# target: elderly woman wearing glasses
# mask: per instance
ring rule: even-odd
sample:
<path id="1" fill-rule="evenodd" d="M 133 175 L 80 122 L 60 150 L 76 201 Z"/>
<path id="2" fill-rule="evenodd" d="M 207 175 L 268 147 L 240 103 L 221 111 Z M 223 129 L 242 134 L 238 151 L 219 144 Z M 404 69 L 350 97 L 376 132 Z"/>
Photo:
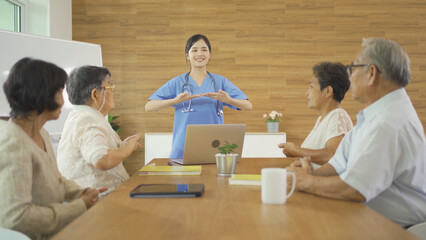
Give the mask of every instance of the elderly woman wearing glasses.
<path id="1" fill-rule="evenodd" d="M 68 77 L 65 71 L 54 64 L 31 58 L 25 58 L 18 61 L 12 68 L 4 85 L 4 91 L 11 109 L 9 121 L 0 120 L 0 227 L 7 228 L 19 231 L 34 239 L 46 239 L 50 237 L 76 218 L 97 202 L 98 194 L 107 189 L 82 188 L 75 183 L 63 177 L 59 172 L 48 132 L 43 127 L 46 122 L 55 120 L 59 117 L 64 100 L 62 94 L 65 83 Z"/>
<path id="2" fill-rule="evenodd" d="M 283 153 L 288 157 L 300 157 L 309 156 L 315 167 L 327 163 L 329 159 L 333 156 L 344 135 L 353 128 L 352 122 L 347 112 L 340 107 L 340 103 L 343 99 L 350 86 L 349 77 L 344 65 L 340 63 L 323 62 L 313 66 L 313 74 L 307 92 L 308 107 L 316 111 L 319 115 L 315 125 L 300 147 L 291 142 L 283 143 L 278 146 L 283 149 Z"/>
<path id="3" fill-rule="evenodd" d="M 113 93 L 114 85 L 111 85 L 111 75 L 108 69 L 104 67 L 90 66 L 82 66 L 72 71 L 69 80 L 66 85 L 66 88 L 70 102 L 74 105 L 73 111 L 68 115 L 58 148 L 58 167 L 62 174 L 68 178 L 73 180 L 83 187 L 94 187 L 107 186 L 113 189 L 129 178 L 128 174 L 122 165 L 122 161 L 131 155 L 140 145 L 137 141 L 140 137 L 140 133 L 131 136 L 122 141 L 116 132 L 114 131 L 105 117 L 114 107 Z"/>

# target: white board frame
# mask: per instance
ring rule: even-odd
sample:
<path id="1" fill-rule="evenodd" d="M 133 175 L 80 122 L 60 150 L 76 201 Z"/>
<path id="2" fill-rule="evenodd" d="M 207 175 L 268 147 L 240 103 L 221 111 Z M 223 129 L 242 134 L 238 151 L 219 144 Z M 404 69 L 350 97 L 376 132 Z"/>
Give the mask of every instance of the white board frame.
<path id="1" fill-rule="evenodd" d="M 0 30 L 0 116 L 8 116 L 10 111 L 8 103 L 3 90 L 3 85 L 6 80 L 12 66 L 19 60 L 25 57 L 31 57 L 54 63 L 65 70 L 69 74 L 75 68 L 79 66 L 86 65 L 103 66 L 102 59 L 101 45 L 81 42 L 58 39 Z M 65 120 L 72 108 L 65 90 L 64 97 L 65 103 L 60 116 L 58 120 L 54 121 L 50 121 L 46 123 L 45 127 L 51 135 L 61 135 Z"/>

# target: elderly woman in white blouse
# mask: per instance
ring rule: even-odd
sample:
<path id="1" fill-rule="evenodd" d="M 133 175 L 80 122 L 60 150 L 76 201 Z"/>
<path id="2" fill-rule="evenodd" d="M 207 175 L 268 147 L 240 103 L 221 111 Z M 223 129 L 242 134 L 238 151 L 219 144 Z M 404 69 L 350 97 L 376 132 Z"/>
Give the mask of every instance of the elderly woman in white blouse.
<path id="1" fill-rule="evenodd" d="M 348 74 L 344 65 L 340 63 L 323 62 L 313 66 L 313 75 L 307 91 L 308 107 L 316 111 L 319 115 L 315 125 L 300 147 L 291 142 L 282 143 L 278 146 L 283 149 L 283 153 L 288 157 L 300 157 L 309 156 L 312 162 L 315 167 L 327 163 L 334 154 L 338 146 L 346 133 L 352 129 L 353 125 L 350 117 L 346 111 L 340 107 L 340 103 L 343 99 L 350 86 Z"/>
<path id="2" fill-rule="evenodd" d="M 29 58 L 24 58 L 17 62 L 12 68 L 4 85 L 4 91 L 11 108 L 11 117 L 9 121 L 0 120 L 0 227 L 19 231 L 34 239 L 47 239 L 83 213 L 97 201 L 99 192 L 105 192 L 106 188 L 97 189 L 91 188 L 84 189 L 61 175 L 58 169 L 49 135 L 43 127 L 47 121 L 56 120 L 59 116 L 64 102 L 62 93 L 68 76 L 64 70 L 51 63 Z"/>
<path id="3" fill-rule="evenodd" d="M 111 84 L 111 75 L 108 69 L 104 67 L 90 66 L 83 66 L 73 70 L 67 83 L 66 88 L 70 102 L 74 105 L 73 111 L 69 114 L 65 124 L 61 139 L 59 143 L 57 160 L 59 169 L 64 176 L 75 181 L 80 185 L 86 187 L 95 187 L 106 186 L 110 188 L 115 188 L 130 177 L 123 166 L 122 161 L 131 155 L 140 145 L 137 141 L 140 137 L 140 133 L 131 136 L 122 141 L 116 132 L 114 131 L 105 117 L 114 107 L 113 91 L 115 86 Z"/>

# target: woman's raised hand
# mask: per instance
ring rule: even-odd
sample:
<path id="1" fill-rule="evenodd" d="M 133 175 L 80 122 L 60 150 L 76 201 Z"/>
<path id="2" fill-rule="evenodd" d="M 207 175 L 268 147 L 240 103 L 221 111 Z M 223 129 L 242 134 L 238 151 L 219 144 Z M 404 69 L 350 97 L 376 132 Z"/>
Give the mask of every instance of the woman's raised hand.
<path id="1" fill-rule="evenodd" d="M 211 92 L 203 94 L 201 95 L 208 97 L 218 100 L 225 103 L 228 103 L 231 98 L 229 94 L 226 91 L 220 90 L 217 92 Z"/>
<path id="2" fill-rule="evenodd" d="M 135 134 L 130 136 L 123 140 L 124 142 L 128 142 L 130 140 L 134 138 L 137 138 L 136 141 L 141 137 L 142 133 L 137 133 Z"/>
<path id="3" fill-rule="evenodd" d="M 300 147 L 291 142 L 285 142 L 287 143 L 282 143 L 278 145 L 278 147 L 283 149 L 283 153 L 288 157 L 302 157 L 301 153 L 300 152 Z"/>
<path id="4" fill-rule="evenodd" d="M 137 134 L 132 135 L 123 140 L 125 141 L 124 142 L 128 143 L 127 144 L 131 150 L 131 152 L 135 151 L 140 145 L 141 147 L 140 143 L 136 142 L 140 139 L 141 135 L 141 133 L 137 133 Z"/>
<path id="5" fill-rule="evenodd" d="M 194 98 L 201 97 L 203 96 L 203 94 L 199 94 L 191 95 L 187 92 L 183 92 L 176 96 L 175 101 L 176 103 L 180 103 L 186 101 L 187 101 Z"/>

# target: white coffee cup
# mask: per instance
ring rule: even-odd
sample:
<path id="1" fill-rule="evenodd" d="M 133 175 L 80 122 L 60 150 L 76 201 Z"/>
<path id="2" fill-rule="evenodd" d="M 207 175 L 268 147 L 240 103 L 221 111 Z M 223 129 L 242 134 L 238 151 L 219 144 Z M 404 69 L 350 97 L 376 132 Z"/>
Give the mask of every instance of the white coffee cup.
<path id="1" fill-rule="evenodd" d="M 295 179 L 295 174 L 291 172 L 287 172 L 287 169 L 281 168 L 265 168 L 261 170 L 261 198 L 263 203 L 268 204 L 284 204 L 289 197 L 293 194 L 295 187 L 296 177 Z M 293 176 L 292 187 L 290 192 L 287 196 L 287 173 Z"/>

